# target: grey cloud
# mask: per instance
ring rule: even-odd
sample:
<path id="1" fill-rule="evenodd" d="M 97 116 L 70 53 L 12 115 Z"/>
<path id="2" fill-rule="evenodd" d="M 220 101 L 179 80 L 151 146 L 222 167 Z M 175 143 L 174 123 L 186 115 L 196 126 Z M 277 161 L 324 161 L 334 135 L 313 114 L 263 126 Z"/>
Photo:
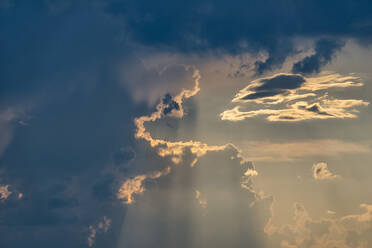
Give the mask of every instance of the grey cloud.
<path id="1" fill-rule="evenodd" d="M 314 39 L 325 37 L 338 41 L 348 38 L 354 39 L 369 44 L 371 40 L 370 17 L 371 2 L 365 1 L 358 1 L 344 0 L 337 3 L 337 9 L 334 2 L 314 1 L 236 1 L 232 2 L 216 1 L 189 1 L 182 3 L 166 0 L 150 4 L 145 0 L 135 2 L 117 1 L 110 1 L 106 6 L 107 12 L 125 23 L 128 34 L 135 41 L 143 45 L 163 50 L 185 53 L 208 54 L 208 53 L 223 54 L 227 53 L 235 55 L 244 52 L 249 52 L 256 54 L 261 51 L 265 51 L 269 54 L 266 61 L 256 63 L 255 70 L 258 75 L 278 67 L 284 62 L 287 57 L 297 52 L 294 46 L 294 38 L 303 37 Z M 331 54 L 335 52 L 334 47 L 319 41 L 317 46 L 318 54 L 298 65 L 296 69 L 306 72 L 313 72 L 318 70 L 328 62 Z"/>
<path id="2" fill-rule="evenodd" d="M 287 90 L 299 88 L 306 80 L 300 75 L 280 74 L 270 78 L 266 78 L 259 81 L 260 85 L 251 89 L 253 92 L 241 97 L 242 100 L 256 99 L 269 96 L 274 96 L 280 94 L 286 94 Z"/>
<path id="3" fill-rule="evenodd" d="M 179 104 L 175 101 L 174 101 L 172 97 L 168 92 L 164 97 L 162 101 L 165 106 L 163 110 L 163 114 L 166 115 L 174 110 L 180 110 L 180 108 Z"/>
<path id="4" fill-rule="evenodd" d="M 315 42 L 315 52 L 313 55 L 305 57 L 304 59 L 294 64 L 292 70 L 293 73 L 301 73 L 305 74 L 318 73 L 321 69 L 321 68 L 330 63 L 334 55 L 338 51 L 344 46 L 344 42 L 339 40 L 321 39 Z"/>

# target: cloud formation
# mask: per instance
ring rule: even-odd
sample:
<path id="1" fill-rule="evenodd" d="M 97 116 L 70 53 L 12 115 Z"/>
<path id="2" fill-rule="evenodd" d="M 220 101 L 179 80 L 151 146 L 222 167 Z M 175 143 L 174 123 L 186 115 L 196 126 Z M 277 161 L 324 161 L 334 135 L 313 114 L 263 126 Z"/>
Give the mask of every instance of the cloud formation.
<path id="1" fill-rule="evenodd" d="M 138 175 L 133 178 L 129 179 L 128 179 L 122 183 L 117 194 L 117 199 L 122 200 L 122 202 L 126 204 L 130 204 L 134 202 L 134 195 L 139 195 L 144 193 L 146 189 L 145 190 L 144 182 L 150 179 L 156 179 L 161 177 L 170 173 L 171 169 L 172 168 L 168 167 L 163 171 L 158 171 L 156 172 L 143 175 Z"/>
<path id="2" fill-rule="evenodd" d="M 361 87 L 364 84 L 358 80 L 361 78 L 354 76 L 342 76 L 339 74 L 335 73 L 321 76 L 307 78 L 297 74 L 277 74 L 271 77 L 258 79 L 253 81 L 246 87 L 237 93 L 231 102 L 240 104 L 232 109 L 226 110 L 220 114 L 221 120 L 235 121 L 239 121 L 258 116 L 266 116 L 267 121 L 282 122 L 295 122 L 314 119 L 335 119 L 356 118 L 358 111 L 355 107 L 360 106 L 368 106 L 369 102 L 357 99 L 339 99 L 331 98 L 326 91 L 321 96 L 321 91 L 336 88 Z M 256 110 L 244 111 L 239 110 L 244 106 L 246 107 L 247 103 L 253 103 L 265 106 Z M 277 108 L 266 108 L 267 105 L 277 106 Z"/>
<path id="3" fill-rule="evenodd" d="M 313 171 L 313 178 L 317 180 L 323 180 L 340 178 L 340 176 L 338 175 L 334 175 L 328 168 L 327 163 L 323 162 L 321 162 L 313 165 L 312 169 Z"/>
<path id="4" fill-rule="evenodd" d="M 310 1 L 287 1 L 283 0 L 262 2 L 256 1 L 213 2 L 209 1 L 188 1 L 184 3 L 177 3 L 167 0 L 150 4 L 144 0 L 133 3 L 118 1 L 109 1 L 106 5 L 106 12 L 124 23 L 129 37 L 141 45 L 154 47 L 158 49 L 175 51 L 183 53 L 205 54 L 210 53 L 222 54 L 221 53 L 237 54 L 247 51 L 254 53 L 264 51 L 268 53 L 268 58 L 255 64 L 255 71 L 260 74 L 280 66 L 287 57 L 297 52 L 295 45 L 295 39 L 299 37 L 306 37 L 317 41 L 315 46 L 316 54 L 301 62 L 295 67 L 297 71 L 310 72 L 327 63 L 339 44 L 345 39 L 353 39 L 367 43 L 371 42 L 371 17 L 368 11 L 372 5 L 367 1 L 358 1 L 344 0 L 338 3 L 336 10 L 333 2 L 325 2 L 320 0 Z"/>
<path id="5" fill-rule="evenodd" d="M 11 192 L 8 190 L 9 186 L 9 185 L 4 185 L 0 186 L 0 200 L 6 199 L 13 193 Z"/>
<path id="6" fill-rule="evenodd" d="M 196 141 L 174 141 L 174 142 L 161 139 L 154 139 L 145 127 L 145 123 L 150 122 L 154 122 L 166 116 L 178 118 L 183 117 L 184 113 L 182 104 L 184 100 L 197 94 L 200 90 L 199 86 L 200 74 L 198 69 L 186 65 L 185 70 L 193 70 L 194 88 L 190 90 L 184 89 L 177 95 L 173 98 L 167 94 L 163 100 L 156 106 L 156 111 L 149 116 L 143 116 L 135 119 L 135 124 L 137 129 L 135 135 L 136 139 L 142 139 L 148 142 L 150 146 L 157 149 L 159 155 L 163 157 L 167 156 L 171 157 L 174 163 L 179 163 L 185 150 L 187 149 L 196 156 L 196 157 L 192 163 L 194 166 L 198 158 L 204 155 L 209 151 L 221 151 L 230 145 L 210 145 Z"/>

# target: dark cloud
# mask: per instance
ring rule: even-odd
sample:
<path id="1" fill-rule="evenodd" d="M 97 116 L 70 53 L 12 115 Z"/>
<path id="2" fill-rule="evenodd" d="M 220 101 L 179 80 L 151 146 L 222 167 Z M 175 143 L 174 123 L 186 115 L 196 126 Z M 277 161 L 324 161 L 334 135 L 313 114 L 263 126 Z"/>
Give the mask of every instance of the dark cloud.
<path id="1" fill-rule="evenodd" d="M 306 108 L 307 111 L 308 109 L 308 111 L 323 115 L 331 115 L 325 111 L 322 111 L 320 105 L 318 104 L 313 104 L 313 105 Z"/>
<path id="2" fill-rule="evenodd" d="M 340 50 L 344 46 L 344 42 L 337 40 L 321 39 L 316 42 L 315 47 L 315 52 L 313 55 L 305 57 L 304 59 L 298 62 L 293 65 L 292 72 L 297 73 L 310 74 L 319 72 L 321 68 L 329 63 L 336 52 Z"/>
<path id="3" fill-rule="evenodd" d="M 254 92 L 241 97 L 242 100 L 258 99 L 264 97 L 273 96 L 285 93 L 289 90 L 298 88 L 306 81 L 303 77 L 299 75 L 290 75 L 280 74 L 272 78 L 264 79 L 260 80 L 260 85 L 251 89 Z"/>
<path id="4" fill-rule="evenodd" d="M 174 101 L 172 97 L 168 92 L 163 99 L 162 101 L 165 106 L 166 104 L 166 106 L 163 110 L 163 114 L 166 115 L 171 112 L 175 109 L 175 110 L 179 110 L 180 108 L 179 104 L 175 101 Z"/>
<path id="5" fill-rule="evenodd" d="M 108 3 L 106 8 L 107 12 L 122 19 L 126 25 L 126 29 L 131 38 L 142 44 L 175 51 L 200 53 L 209 52 L 224 52 L 235 54 L 245 51 L 256 52 L 262 50 L 268 52 L 268 60 L 256 63 L 256 72 L 260 74 L 281 64 L 287 56 L 294 53 L 293 38 L 298 37 L 316 38 L 323 36 L 330 36 L 336 39 L 353 38 L 365 42 L 371 42 L 371 24 L 372 16 L 370 12 L 372 5 L 370 1 L 357 1 L 345 0 L 337 2 L 327 2 L 319 0 L 313 1 L 289 1 L 285 0 L 273 1 L 197 1 L 193 0 L 181 3 L 168 0 L 159 1 L 151 3 L 145 0 L 134 1 L 136 2 L 114 1 Z M 334 47 L 321 41 L 318 45 L 321 54 L 333 53 Z"/>
<path id="6" fill-rule="evenodd" d="M 120 59 L 131 57 L 128 46 L 118 40 L 123 25 L 112 22 L 93 6 L 82 5 L 83 1 L 64 9 L 60 9 L 52 14 L 44 2 L 14 1 L 10 8 L 0 13 L 0 73 L 2 77 L 0 87 L 0 122 L 6 123 L 0 129 L 0 136 L 6 135 L 10 137 L 0 157 L 1 183 L 10 184 L 13 194 L 0 204 L 0 247 L 80 247 L 87 247 L 88 227 L 104 216 L 114 217 L 112 232 L 104 234 L 110 239 L 102 241 L 97 240 L 96 247 L 114 247 L 126 209 L 113 198 L 116 181 L 127 172 L 116 173 L 110 166 L 113 162 L 124 164 L 134 157 L 132 153 L 120 150 L 124 147 L 134 147 L 134 133 L 133 117 L 148 110 L 146 106 L 132 103 L 130 93 L 120 84 L 114 75 L 113 69 Z M 19 191 L 24 195 L 21 199 L 16 198 Z M 113 160 L 113 155 L 118 151 L 122 152 Z M 19 124 L 18 120 L 23 120 L 25 124 Z M 7 135 L 12 131 L 13 135 Z"/>

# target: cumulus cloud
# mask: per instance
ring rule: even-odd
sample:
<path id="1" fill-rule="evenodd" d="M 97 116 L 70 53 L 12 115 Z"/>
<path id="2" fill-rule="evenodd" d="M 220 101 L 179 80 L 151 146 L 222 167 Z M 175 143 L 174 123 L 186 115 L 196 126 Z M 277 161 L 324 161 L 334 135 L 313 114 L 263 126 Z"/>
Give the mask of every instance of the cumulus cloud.
<path id="1" fill-rule="evenodd" d="M 312 169 L 313 171 L 313 175 L 314 179 L 318 180 L 335 179 L 341 177 L 338 175 L 334 175 L 328 168 L 328 167 L 327 163 L 323 162 L 321 162 L 313 165 Z"/>
<path id="2" fill-rule="evenodd" d="M 240 160 L 242 164 L 247 162 L 241 155 L 239 150 L 234 144 L 218 145 L 210 145 L 196 141 L 170 141 L 162 139 L 156 139 L 152 137 L 150 132 L 145 128 L 145 123 L 150 122 L 154 122 L 165 117 L 181 118 L 184 116 L 183 103 L 184 100 L 197 94 L 200 90 L 199 85 L 200 75 L 199 70 L 193 67 L 185 66 L 185 70 L 193 69 L 194 88 L 190 90 L 184 89 L 174 97 L 169 94 L 167 94 L 157 106 L 155 111 L 149 116 L 142 116 L 135 119 L 135 124 L 137 128 L 135 135 L 136 139 L 142 139 L 148 142 L 150 146 L 156 149 L 157 153 L 160 157 L 170 157 L 173 163 L 177 164 L 182 162 L 183 158 L 187 152 L 191 153 L 194 156 L 190 165 L 193 168 L 198 161 L 198 159 L 210 152 L 223 151 L 227 149 L 232 149 L 237 152 L 236 157 Z M 117 198 L 128 204 L 133 203 L 134 199 L 133 200 L 134 195 L 138 195 L 145 192 L 144 182 L 149 179 L 157 179 L 170 173 L 171 168 L 167 167 L 166 171 L 160 171 L 153 173 L 138 175 L 133 178 L 126 180 L 121 186 L 117 195 Z M 245 176 L 249 177 L 258 175 L 258 174 L 253 165 L 247 169 Z M 200 202 L 200 191 L 197 191 L 197 197 Z"/>
<path id="3" fill-rule="evenodd" d="M 185 70 L 194 70 L 193 77 L 195 83 L 194 88 L 190 90 L 184 89 L 174 97 L 167 94 L 163 100 L 156 106 L 156 111 L 149 116 L 143 116 L 135 119 L 135 124 L 137 129 L 135 135 L 136 139 L 142 139 L 148 142 L 150 146 L 157 149 L 159 155 L 163 157 L 167 156 L 171 157 L 174 163 L 179 163 L 185 150 L 189 149 L 191 153 L 195 155 L 196 157 L 192 163 L 193 166 L 197 162 L 197 158 L 203 156 L 209 151 L 220 151 L 225 149 L 229 145 L 210 145 L 196 141 L 174 141 L 174 142 L 161 139 L 156 139 L 152 138 L 151 134 L 146 130 L 145 125 L 146 122 L 154 122 L 162 118 L 166 115 L 170 117 L 181 118 L 184 114 L 183 106 L 182 104 L 184 100 L 197 94 L 200 90 L 199 85 L 200 75 L 199 70 L 186 65 Z"/>
<path id="4" fill-rule="evenodd" d="M 261 192 L 257 192 L 253 185 L 253 179 L 258 173 L 252 163 L 246 160 L 242 155 L 240 150 L 234 144 L 218 145 L 211 145 L 197 141 L 173 141 L 157 138 L 153 138 L 146 124 L 168 117 L 173 118 L 180 118 L 184 116 L 183 107 L 183 101 L 199 92 L 199 84 L 200 76 L 199 71 L 194 68 L 194 73 L 195 87 L 190 90 L 183 89 L 177 96 L 166 95 L 156 107 L 156 111 L 149 116 L 142 116 L 134 120 L 137 128 L 135 135 L 137 139 L 146 141 L 154 150 L 160 158 L 169 159 L 179 166 L 174 166 L 152 173 L 138 175 L 124 181 L 116 197 L 127 204 L 133 203 L 135 195 L 143 195 L 136 199 L 136 208 L 130 208 L 136 212 L 135 216 L 150 215 L 142 219 L 148 224 L 142 227 L 141 222 L 135 222 L 130 226 L 141 226 L 138 230 L 141 235 L 145 235 L 147 227 L 153 225 L 146 222 L 156 221 L 161 217 L 161 223 L 176 222 L 178 227 L 169 231 L 167 237 L 160 238 L 166 243 L 167 239 L 174 240 L 187 246 L 188 242 L 181 242 L 176 231 L 188 224 L 183 221 L 192 218 L 185 213 L 192 216 L 198 213 L 203 214 L 196 217 L 201 223 L 194 228 L 201 228 L 200 233 L 196 235 L 205 244 L 213 244 L 217 241 L 222 244 L 260 244 L 264 238 L 263 227 L 269 215 L 268 209 L 273 199 Z M 159 217 L 151 216 L 151 211 L 143 210 L 145 202 L 151 201 L 153 206 L 166 204 L 167 200 L 162 202 L 164 195 L 176 195 L 176 203 L 176 217 L 172 209 L 167 210 L 167 216 Z M 151 238 L 139 241 L 128 236 L 123 242 L 129 246 L 136 246 L 151 243 Z M 250 233 L 243 238 L 237 238 L 247 231 L 243 228 L 253 222 L 255 218 L 263 218 Z M 227 226 L 219 224 L 218 216 L 223 212 L 230 217 L 223 221 Z M 146 183 L 156 179 L 158 187 L 148 191 L 149 185 Z M 190 206 L 189 197 L 195 198 L 199 209 Z M 242 228 L 238 233 L 228 226 L 238 226 Z M 189 180 L 190 173 L 196 176 L 194 185 L 193 180 Z M 135 227 L 131 227 L 134 237 L 140 234 L 136 234 Z M 150 237 L 154 237 L 156 230 L 152 229 Z M 167 224 L 157 227 L 166 228 Z M 197 179 L 198 175 L 205 179 Z M 182 236 L 188 236 L 184 232 Z"/>
<path id="5" fill-rule="evenodd" d="M 246 87 L 237 93 L 232 102 L 240 104 L 231 109 L 225 111 L 220 114 L 221 120 L 235 121 L 239 121 L 258 116 L 266 116 L 267 121 L 282 122 L 295 122 L 314 119 L 335 119 L 356 118 L 358 111 L 355 107 L 362 106 L 368 106 L 369 102 L 357 99 L 339 99 L 331 98 L 327 92 L 320 95 L 322 91 L 334 88 L 338 88 L 359 87 L 363 85 L 359 77 L 353 76 L 342 76 L 339 74 L 335 73 L 316 77 L 308 78 L 295 74 L 277 74 L 271 77 L 258 79 L 253 81 Z M 247 111 L 241 111 L 241 108 L 248 103 L 253 103 L 266 106 L 259 109 Z M 279 108 L 266 108 L 267 105 L 274 105 Z"/>

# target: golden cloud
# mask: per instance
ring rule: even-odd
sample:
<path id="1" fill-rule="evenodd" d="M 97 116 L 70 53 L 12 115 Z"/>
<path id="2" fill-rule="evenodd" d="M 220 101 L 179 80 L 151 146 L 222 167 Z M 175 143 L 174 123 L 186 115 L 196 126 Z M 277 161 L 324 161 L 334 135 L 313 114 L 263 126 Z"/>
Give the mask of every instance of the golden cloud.
<path id="1" fill-rule="evenodd" d="M 320 97 L 318 91 L 334 88 L 358 87 L 363 86 L 363 82 L 358 82 L 360 78 L 355 76 L 342 76 L 339 74 L 335 73 L 318 77 L 308 78 L 295 74 L 277 74 L 271 77 L 267 78 L 258 79 L 252 82 L 245 88 L 238 92 L 232 101 L 242 104 L 247 103 L 264 104 L 265 108 L 247 111 L 241 111 L 242 105 L 239 105 L 220 114 L 221 119 L 235 122 L 258 116 L 266 116 L 267 121 L 276 122 L 295 122 L 314 119 L 335 119 L 356 118 L 359 111 L 354 107 L 363 106 L 368 106 L 369 102 L 363 100 L 353 99 L 338 99 L 330 98 L 327 92 Z M 280 105 L 279 108 L 266 108 L 266 105 Z M 312 98 L 305 101 L 304 98 Z M 284 106 L 280 103 L 286 103 Z"/>

